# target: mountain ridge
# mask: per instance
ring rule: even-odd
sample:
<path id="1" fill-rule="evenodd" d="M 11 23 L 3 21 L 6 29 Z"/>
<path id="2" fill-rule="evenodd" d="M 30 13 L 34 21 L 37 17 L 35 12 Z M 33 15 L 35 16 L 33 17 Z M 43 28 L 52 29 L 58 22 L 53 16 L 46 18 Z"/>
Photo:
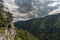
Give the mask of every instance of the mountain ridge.
<path id="1" fill-rule="evenodd" d="M 26 21 L 28 21 L 38 19 L 42 19 L 46 17 L 53 16 L 60 15 L 60 13 L 58 13 L 56 14 L 48 15 L 44 17 L 40 18 L 34 18 Z M 20 21 L 23 22 L 27 22 L 25 21 Z M 18 20 L 17 22 L 19 22 Z M 15 22 L 14 21 L 14 23 L 15 23 Z"/>
<path id="2" fill-rule="evenodd" d="M 59 30 L 60 30 L 60 27 L 59 27 L 60 26 L 59 24 L 60 24 L 60 21 L 59 20 L 60 20 L 60 14 L 56 14 L 56 15 L 50 15 L 50 16 L 46 16 L 46 17 L 40 19 L 39 17 L 38 19 L 32 19 L 32 20 L 28 20 L 28 21 L 19 21 L 19 22 L 16 22 L 14 23 L 16 27 L 29 31 L 30 33 L 32 33 L 33 35 L 37 36 L 38 38 L 42 40 L 45 40 L 45 39 L 48 40 L 49 39 L 51 40 L 51 38 L 54 40 L 55 40 L 55 35 L 56 35 L 56 39 L 59 40 L 59 38 L 60 36 L 57 36 L 58 35 L 60 34 Z M 54 36 L 54 38 L 53 37 L 49 38 L 50 36 L 49 35 Z M 54 35 L 54 34 L 56 34 Z M 43 34 L 43 35 L 42 34 Z M 43 36 L 43 37 L 42 36 Z M 41 38 L 42 37 L 42 38 Z M 47 37 L 48 37 L 48 38 Z M 57 38 L 58 37 L 58 38 Z"/>

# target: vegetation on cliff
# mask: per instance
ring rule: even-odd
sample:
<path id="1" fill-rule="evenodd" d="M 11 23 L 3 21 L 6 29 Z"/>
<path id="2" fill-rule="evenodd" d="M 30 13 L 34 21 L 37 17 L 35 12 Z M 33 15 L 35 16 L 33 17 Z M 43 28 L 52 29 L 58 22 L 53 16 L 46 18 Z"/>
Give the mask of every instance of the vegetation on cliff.
<path id="1" fill-rule="evenodd" d="M 13 21 L 13 17 L 12 14 L 9 11 L 4 10 L 4 7 L 2 3 L 0 3 L 0 37 L 1 39 L 0 40 L 2 40 L 2 38 L 3 38 L 3 40 L 8 40 L 9 39 L 9 40 L 39 40 L 38 38 L 31 34 L 31 33 L 27 32 L 28 31 L 22 30 L 22 29 L 18 29 L 17 27 L 15 29 L 14 26 L 12 22 Z M 16 34 L 15 34 L 15 31 L 16 31 Z M 4 38 L 4 36 L 6 37 Z M 1 37 L 3 37 L 1 38 Z M 12 23 L 12 24 L 11 23 Z M 13 25 L 13 26 L 12 25 Z M 16 29 L 16 30 L 15 30 Z M 13 33 L 14 33 L 14 34 Z M 12 34 L 13 34 L 13 35 Z M 11 36 L 12 35 L 12 36 Z M 13 37 L 12 36 L 13 36 Z M 12 38 L 11 38 L 12 37 Z M 13 39 L 12 39 L 13 38 Z"/>

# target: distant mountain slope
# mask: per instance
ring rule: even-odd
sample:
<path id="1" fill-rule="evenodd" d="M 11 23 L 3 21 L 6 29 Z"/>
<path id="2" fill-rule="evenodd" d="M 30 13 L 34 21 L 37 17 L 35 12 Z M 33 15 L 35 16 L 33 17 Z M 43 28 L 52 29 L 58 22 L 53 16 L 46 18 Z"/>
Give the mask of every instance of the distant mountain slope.
<path id="1" fill-rule="evenodd" d="M 14 23 L 16 27 L 21 28 L 30 32 L 36 36 L 41 40 L 56 40 L 54 39 L 59 40 L 60 40 L 60 34 L 59 36 L 60 32 L 60 14 L 56 14 L 58 15 L 53 15 L 47 16 L 43 18 L 32 19 L 27 21 L 19 21 Z"/>

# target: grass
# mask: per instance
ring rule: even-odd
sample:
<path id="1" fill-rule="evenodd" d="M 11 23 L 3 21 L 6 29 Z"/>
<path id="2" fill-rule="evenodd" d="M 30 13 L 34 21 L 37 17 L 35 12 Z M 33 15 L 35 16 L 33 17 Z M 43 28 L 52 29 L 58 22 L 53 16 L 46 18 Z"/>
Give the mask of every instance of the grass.
<path id="1" fill-rule="evenodd" d="M 4 33 L 4 27 L 0 27 L 0 33 Z"/>

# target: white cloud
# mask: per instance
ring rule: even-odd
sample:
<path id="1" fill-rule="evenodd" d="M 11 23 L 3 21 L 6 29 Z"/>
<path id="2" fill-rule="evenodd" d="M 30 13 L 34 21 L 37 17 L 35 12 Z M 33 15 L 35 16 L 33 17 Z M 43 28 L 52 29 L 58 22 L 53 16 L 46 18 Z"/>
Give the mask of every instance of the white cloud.
<path id="1" fill-rule="evenodd" d="M 56 14 L 60 13 L 60 8 L 59 8 L 55 10 L 53 10 L 53 11 L 49 13 L 49 15 Z"/>
<path id="2" fill-rule="evenodd" d="M 23 5 L 22 3 L 24 1 L 20 0 L 3 0 L 4 2 L 5 7 L 7 7 L 11 13 L 12 13 L 15 18 L 14 19 L 14 23 L 16 21 L 20 21 L 18 20 L 23 21 L 28 20 L 34 18 L 38 18 L 46 16 L 46 15 L 50 15 L 55 14 L 60 12 L 59 9 L 60 11 L 60 7 L 59 4 L 60 6 L 60 1 L 58 0 L 53 0 L 53 3 L 52 1 L 51 3 L 52 0 L 32 0 L 32 4 L 34 5 L 30 5 L 28 6 L 33 6 L 33 9 L 31 11 L 29 8 L 30 11 L 23 13 L 19 11 L 23 10 L 21 9 L 24 8 L 29 7 L 26 5 L 26 7 L 25 6 L 21 8 L 20 5 L 20 4 L 17 5 L 15 1 L 16 1 L 19 3 L 21 2 L 18 2 L 19 1 L 23 1 L 20 3 Z M 55 7 L 58 5 L 59 7 Z M 27 1 L 29 0 L 25 0 Z M 28 1 L 27 3 L 29 3 Z M 47 3 L 48 2 L 50 3 Z M 18 9 L 19 9 L 19 10 L 18 11 Z M 26 11 L 26 10 L 25 9 L 25 11 Z"/>
<path id="3" fill-rule="evenodd" d="M 60 5 L 60 2 L 55 2 L 48 4 L 49 7 L 53 7 L 59 5 Z"/>

